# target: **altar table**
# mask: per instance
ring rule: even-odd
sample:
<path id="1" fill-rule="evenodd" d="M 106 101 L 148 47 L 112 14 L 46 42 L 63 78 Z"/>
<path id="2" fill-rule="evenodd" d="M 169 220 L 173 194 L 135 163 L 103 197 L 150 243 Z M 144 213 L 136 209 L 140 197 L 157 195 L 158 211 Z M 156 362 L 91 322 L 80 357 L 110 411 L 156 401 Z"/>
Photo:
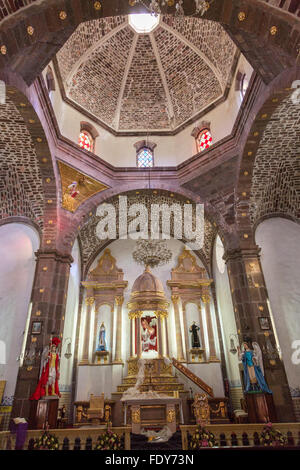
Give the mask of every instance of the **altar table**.
<path id="1" fill-rule="evenodd" d="M 132 433 L 139 434 L 142 426 L 149 425 L 155 426 L 158 425 L 167 425 L 172 433 L 176 432 L 176 428 L 177 422 L 184 424 L 182 406 L 182 401 L 180 398 L 166 397 L 160 398 L 155 398 L 127 399 L 123 401 L 124 407 L 124 424 L 126 427 L 128 418 L 126 413 L 130 410 Z"/>

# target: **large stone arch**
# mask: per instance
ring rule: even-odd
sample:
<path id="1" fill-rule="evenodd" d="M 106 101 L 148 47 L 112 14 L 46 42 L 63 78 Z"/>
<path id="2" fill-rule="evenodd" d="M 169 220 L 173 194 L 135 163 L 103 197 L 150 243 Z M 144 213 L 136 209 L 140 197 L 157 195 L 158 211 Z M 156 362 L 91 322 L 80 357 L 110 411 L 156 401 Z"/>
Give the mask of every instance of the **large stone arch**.
<path id="1" fill-rule="evenodd" d="M 299 172 L 299 161 L 296 157 L 297 153 L 297 141 L 299 149 L 299 99 L 295 101 L 295 89 L 287 87 L 273 92 L 262 106 L 253 123 L 245 145 L 240 164 L 236 192 L 236 212 L 237 230 L 240 244 L 244 247 L 255 244 L 253 227 L 257 224 L 259 220 L 273 214 L 285 214 L 293 220 L 299 219 L 299 184 L 297 180 Z M 292 199 L 291 203 L 287 200 Z"/>
<path id="2" fill-rule="evenodd" d="M 117 0 L 104 0 L 100 2 L 81 0 L 49 0 L 36 3 L 26 0 L 26 7 L 18 9 L 24 5 L 24 1 L 14 2 L 14 8 L 10 8 L 11 16 L 7 15 L 7 19 L 2 22 L 0 41 L 1 46 L 0 67 L 9 67 L 14 71 L 19 73 L 29 85 L 44 68 L 70 35 L 81 22 L 107 16 L 121 15 L 141 11 L 141 7 L 131 7 L 127 1 L 121 2 Z M 289 3 L 290 13 L 286 9 L 285 2 L 273 1 L 269 3 L 256 0 L 229 0 L 223 1 L 219 0 L 212 3 L 204 18 L 219 22 L 226 30 L 254 68 L 262 77 L 267 84 L 284 69 L 293 65 L 297 57 L 300 32 L 299 22 L 296 15 L 298 11 L 293 1 Z M 185 14 L 192 14 L 194 3 L 190 0 L 185 0 Z M 167 13 L 174 14 L 174 7 L 170 7 Z"/>
<path id="3" fill-rule="evenodd" d="M 87 273 L 90 266 L 96 255 L 107 246 L 112 240 L 99 240 L 96 235 L 96 226 L 99 220 L 94 211 L 89 214 L 89 218 L 86 223 L 82 226 L 79 232 L 80 245 L 81 245 L 82 260 L 84 265 L 84 272 Z M 105 199 L 105 203 L 110 203 L 114 205 L 118 215 L 118 195 L 128 196 L 128 205 L 139 202 L 144 204 L 150 207 L 150 203 L 167 204 L 178 203 L 181 205 L 188 201 L 193 202 L 191 199 L 187 200 L 182 195 L 166 191 L 161 191 L 151 190 L 151 192 L 144 190 L 134 191 L 133 190 L 120 194 L 120 193 Z M 202 261 L 206 268 L 208 273 L 210 273 L 210 260 L 213 241 L 217 227 L 208 214 L 205 218 L 205 237 L 203 249 L 194 251 Z M 173 232 L 173 225 L 171 222 L 171 237 Z M 183 236 L 182 242 L 186 242 Z M 118 217 L 117 219 L 117 229 L 118 227 Z"/>
<path id="4" fill-rule="evenodd" d="M 57 220 L 56 185 L 51 156 L 46 137 L 39 119 L 28 99 L 16 87 L 8 86 L 6 90 L 6 103 L 0 106 L 1 126 L 1 178 L 2 182 L 0 187 L 1 197 L 1 218 L 4 223 L 6 219 L 17 218 L 26 218 L 31 220 L 34 225 L 38 226 L 41 233 L 41 248 L 54 249 L 56 241 Z"/>
<path id="5" fill-rule="evenodd" d="M 82 204 L 75 213 L 71 213 L 61 207 L 60 212 L 60 219 L 64 229 L 60 235 L 58 242 L 59 249 L 64 252 L 68 252 L 71 248 L 76 238 L 84 226 L 89 223 L 89 219 L 95 215 L 96 208 L 101 204 L 109 201 L 116 196 L 125 194 L 134 191 L 141 192 L 149 190 L 148 181 L 143 184 L 139 181 L 130 181 L 130 184 L 127 182 L 116 185 L 91 197 Z M 176 197 L 194 203 L 204 203 L 205 213 L 207 218 L 215 229 L 219 230 L 220 235 L 224 238 L 226 235 L 227 226 L 221 214 L 217 212 L 215 208 L 209 203 L 201 201 L 201 198 L 194 193 L 169 181 L 168 183 L 154 179 L 151 183 L 151 191 L 158 193 L 163 192 L 173 194 L 175 199 Z"/>

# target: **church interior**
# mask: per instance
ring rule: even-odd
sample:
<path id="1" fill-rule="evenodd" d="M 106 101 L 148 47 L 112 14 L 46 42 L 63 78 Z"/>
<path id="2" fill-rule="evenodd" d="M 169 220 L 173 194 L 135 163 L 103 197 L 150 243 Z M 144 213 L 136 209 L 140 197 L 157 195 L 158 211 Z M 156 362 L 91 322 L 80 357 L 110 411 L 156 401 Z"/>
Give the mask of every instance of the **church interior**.
<path id="1" fill-rule="evenodd" d="M 300 4 L 298 0 L 99 0 L 1 0 L 0 11 L 0 449 L 97 449 L 197 449 L 201 447 L 277 445 L 300 446 L 300 49 Z M 54 437 L 43 442 L 42 435 Z"/>

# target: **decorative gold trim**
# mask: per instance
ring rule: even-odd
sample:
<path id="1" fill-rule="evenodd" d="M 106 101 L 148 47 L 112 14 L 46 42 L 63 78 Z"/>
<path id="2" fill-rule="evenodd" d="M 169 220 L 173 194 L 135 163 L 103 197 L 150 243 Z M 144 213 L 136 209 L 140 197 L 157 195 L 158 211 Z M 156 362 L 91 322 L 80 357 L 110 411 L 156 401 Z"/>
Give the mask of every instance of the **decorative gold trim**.
<path id="1" fill-rule="evenodd" d="M 85 303 L 88 307 L 90 304 L 90 306 L 94 304 L 95 300 L 95 298 L 93 297 L 88 297 L 85 299 Z"/>
<path id="2" fill-rule="evenodd" d="M 176 421 L 176 413 L 174 408 L 170 409 L 168 409 L 167 414 L 167 421 L 168 423 L 172 423 Z"/>
<path id="3" fill-rule="evenodd" d="M 140 412 L 140 408 L 136 408 L 138 409 L 131 410 L 132 419 L 132 423 L 137 424 L 139 424 L 141 421 Z"/>
<path id="4" fill-rule="evenodd" d="M 117 306 L 122 306 L 124 301 L 124 297 L 122 296 L 117 296 L 116 295 L 115 300 Z"/>
<path id="5" fill-rule="evenodd" d="M 210 301 L 210 294 L 203 294 L 202 293 L 201 298 L 204 303 L 209 303 Z"/>

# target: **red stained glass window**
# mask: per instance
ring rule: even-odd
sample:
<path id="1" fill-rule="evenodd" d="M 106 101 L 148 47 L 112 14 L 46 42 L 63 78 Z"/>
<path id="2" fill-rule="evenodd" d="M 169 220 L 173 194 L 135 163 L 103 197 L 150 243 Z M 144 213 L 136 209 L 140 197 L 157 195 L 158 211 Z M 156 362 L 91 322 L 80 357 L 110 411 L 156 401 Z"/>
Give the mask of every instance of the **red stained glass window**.
<path id="1" fill-rule="evenodd" d="M 93 140 L 90 134 L 86 131 L 81 131 L 79 136 L 79 140 L 78 142 L 79 146 L 86 150 L 91 151 L 93 151 Z"/>
<path id="2" fill-rule="evenodd" d="M 200 152 L 209 148 L 212 144 L 212 136 L 209 130 L 208 129 L 204 129 L 202 130 L 201 130 L 198 136 L 196 141 L 197 143 L 197 148 L 198 152 Z"/>

